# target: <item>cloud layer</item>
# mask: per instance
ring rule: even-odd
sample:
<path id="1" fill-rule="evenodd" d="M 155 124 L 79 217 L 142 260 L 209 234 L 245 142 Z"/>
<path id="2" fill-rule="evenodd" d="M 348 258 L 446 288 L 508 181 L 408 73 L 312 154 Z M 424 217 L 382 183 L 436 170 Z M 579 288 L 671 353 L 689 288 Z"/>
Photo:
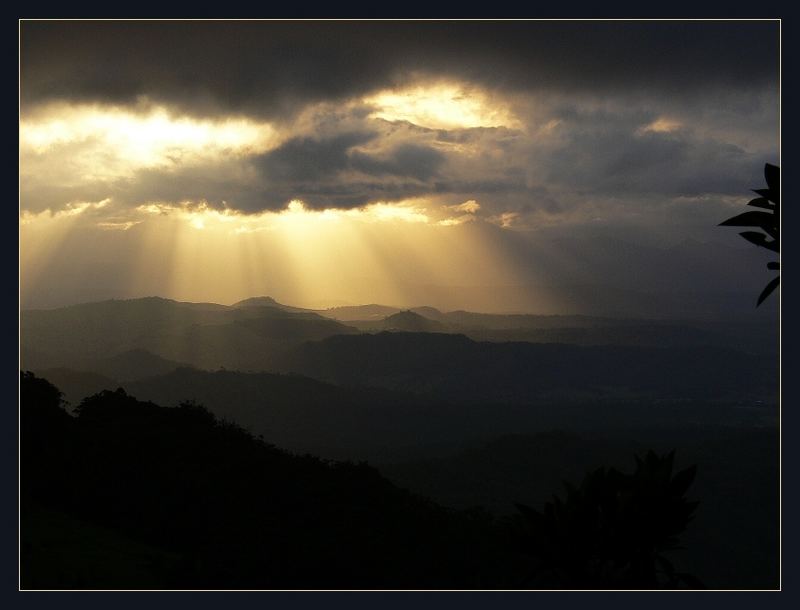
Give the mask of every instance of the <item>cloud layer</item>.
<path id="1" fill-rule="evenodd" d="M 323 101 L 341 101 L 409 81 L 415 74 L 444 74 L 492 89 L 529 92 L 606 93 L 632 88 L 656 96 L 700 96 L 712 89 L 776 86 L 778 74 L 778 23 L 774 22 L 242 22 L 37 22 L 24 22 L 21 36 L 23 104 L 31 104 L 54 98 L 131 105 L 141 96 L 185 108 L 260 115 L 292 114 L 307 104 Z"/>
<path id="2" fill-rule="evenodd" d="M 154 218 L 147 210 L 180 216 L 181 210 L 205 210 L 239 218 L 280 212 L 299 200 L 306 210 L 362 210 L 364 218 L 394 205 L 400 219 L 412 206 L 415 217 L 442 228 L 484 227 L 483 240 L 530 240 L 541 239 L 555 248 L 567 237 L 581 234 L 588 252 L 607 252 L 608 235 L 643 247 L 654 262 L 661 248 L 693 240 L 723 242 L 728 235 L 712 229 L 761 184 L 764 162 L 778 163 L 779 47 L 778 22 L 79 22 L 25 21 L 21 28 L 21 221 L 56 218 L 101 229 L 126 231 Z M 628 256 L 620 250 L 608 269 Z M 532 251 L 527 245 L 517 267 Z M 549 255 L 539 250 L 537 266 Z"/>

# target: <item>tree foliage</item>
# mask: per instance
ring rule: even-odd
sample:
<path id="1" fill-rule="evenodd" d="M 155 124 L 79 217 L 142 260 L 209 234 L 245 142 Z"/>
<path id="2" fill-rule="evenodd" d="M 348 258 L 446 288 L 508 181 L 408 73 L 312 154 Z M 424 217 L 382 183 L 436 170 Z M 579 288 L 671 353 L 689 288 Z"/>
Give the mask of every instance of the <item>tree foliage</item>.
<path id="1" fill-rule="evenodd" d="M 748 205 L 765 211 L 748 211 L 721 222 L 719 226 L 754 227 L 762 231 L 744 231 L 739 233 L 743 238 L 757 246 L 765 248 L 777 254 L 780 254 L 780 168 L 770 164 L 765 164 L 765 177 L 767 184 L 767 188 L 753 190 L 760 196 L 750 201 Z M 757 307 L 778 287 L 780 278 L 779 274 L 769 282 L 761 293 L 757 302 Z M 768 270 L 780 271 L 780 263 L 776 261 L 767 263 Z"/>
<path id="2" fill-rule="evenodd" d="M 201 405 L 188 402 L 169 408 L 136 399 L 121 388 L 87 397 L 71 415 L 64 410 L 58 388 L 31 373 L 21 373 L 21 443 L 22 587 L 27 588 L 131 588 L 148 581 L 154 588 L 291 589 L 352 589 L 505 588 L 516 578 L 511 554 L 501 546 L 489 515 L 448 509 L 395 486 L 366 463 L 339 462 L 286 452 L 260 440 L 233 423 L 218 419 Z M 103 578 L 94 571 L 97 563 L 103 563 Z M 52 557 L 69 557 L 67 566 Z"/>
<path id="3" fill-rule="evenodd" d="M 701 583 L 691 575 L 678 572 L 664 553 L 679 548 L 679 537 L 692 518 L 698 503 L 686 499 L 685 494 L 694 479 L 696 471 L 694 466 L 673 474 L 674 451 L 660 457 L 650 450 L 644 457 L 636 456 L 636 471 L 629 475 L 613 469 L 600 468 L 587 474 L 578 487 L 565 483 L 566 493 L 563 499 L 556 496 L 539 511 L 525 505 L 517 504 L 526 526 L 522 539 L 525 552 L 536 559 L 536 580 L 554 581 L 567 588 L 639 588 L 643 589 L 689 587 L 702 588 Z"/>

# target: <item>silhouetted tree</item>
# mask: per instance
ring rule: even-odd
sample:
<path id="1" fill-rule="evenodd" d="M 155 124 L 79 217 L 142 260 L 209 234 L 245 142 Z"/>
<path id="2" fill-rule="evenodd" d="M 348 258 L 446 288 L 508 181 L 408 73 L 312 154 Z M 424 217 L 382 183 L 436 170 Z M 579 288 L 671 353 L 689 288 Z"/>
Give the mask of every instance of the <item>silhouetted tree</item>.
<path id="1" fill-rule="evenodd" d="M 580 589 L 591 588 L 676 588 L 682 583 L 694 588 L 702 588 L 702 584 L 693 576 L 676 571 L 663 552 L 678 548 L 678 538 L 692 518 L 697 502 L 689 501 L 683 496 L 695 477 L 696 467 L 692 466 L 673 475 L 674 451 L 661 457 L 650 451 L 644 458 L 636 457 L 636 470 L 630 476 L 613 469 L 600 468 L 587 474 L 578 488 L 565 482 L 566 494 L 564 500 L 555 495 L 552 502 L 546 503 L 542 512 L 521 504 L 516 505 L 524 520 L 523 550 L 537 560 L 535 577 L 538 583 L 547 582 L 554 586 Z"/>
<path id="2" fill-rule="evenodd" d="M 770 164 L 765 164 L 764 170 L 767 188 L 753 191 L 760 196 L 750 201 L 747 205 L 766 210 L 745 212 L 720 223 L 720 226 L 756 227 L 764 231 L 744 231 L 739 234 L 751 243 L 779 254 L 780 250 L 779 232 L 780 220 L 780 168 Z M 779 275 L 769 282 L 761 293 L 757 302 L 758 307 L 779 285 Z M 780 271 L 780 262 L 774 261 L 767 264 L 769 270 Z"/>
<path id="3" fill-rule="evenodd" d="M 66 411 L 61 392 L 45 379 L 37 378 L 32 372 L 23 371 L 20 378 L 22 401 L 20 412 L 20 450 L 21 488 L 23 502 L 30 494 L 40 494 L 49 498 L 69 491 L 68 478 L 69 465 L 68 460 L 72 433 L 76 422 Z"/>
<path id="4" fill-rule="evenodd" d="M 354 464 L 292 454 L 260 441 L 235 424 L 218 419 L 201 405 L 188 402 L 169 408 L 138 400 L 124 390 L 104 391 L 83 400 L 72 416 L 62 408 L 59 389 L 29 373 L 22 373 L 20 384 L 22 431 L 22 582 L 24 588 L 357 588 L 506 588 L 517 564 L 486 515 L 448 509 L 399 488 L 366 463 Z M 69 557 L 67 563 L 50 558 Z"/>

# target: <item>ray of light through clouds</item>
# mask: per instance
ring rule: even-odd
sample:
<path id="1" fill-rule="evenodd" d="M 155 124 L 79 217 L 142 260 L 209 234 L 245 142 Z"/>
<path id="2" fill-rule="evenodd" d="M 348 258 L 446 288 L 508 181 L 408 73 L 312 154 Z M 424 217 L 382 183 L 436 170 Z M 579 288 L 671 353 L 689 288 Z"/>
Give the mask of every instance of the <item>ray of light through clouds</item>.
<path id="1" fill-rule="evenodd" d="M 721 305 L 714 298 L 762 284 L 757 256 L 715 227 L 748 199 L 748 189 L 759 187 L 764 162 L 778 163 L 777 24 L 766 22 L 718 23 L 377 23 L 357 28 L 354 23 L 23 22 L 21 42 L 20 196 L 21 279 L 23 306 L 54 306 L 102 298 L 160 295 L 184 300 L 230 302 L 262 293 L 305 306 L 371 302 L 485 310 L 680 315 L 693 310 L 712 315 Z"/>

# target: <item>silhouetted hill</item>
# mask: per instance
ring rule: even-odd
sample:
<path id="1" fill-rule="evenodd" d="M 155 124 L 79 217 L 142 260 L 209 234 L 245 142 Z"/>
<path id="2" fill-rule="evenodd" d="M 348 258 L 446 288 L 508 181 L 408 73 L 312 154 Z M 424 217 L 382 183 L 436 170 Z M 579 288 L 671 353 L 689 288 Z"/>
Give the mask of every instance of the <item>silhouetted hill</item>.
<path id="1" fill-rule="evenodd" d="M 161 333 L 198 324 L 213 324 L 222 322 L 227 308 L 219 305 L 207 304 L 182 303 L 155 297 L 129 300 L 116 300 L 84 304 L 50 310 L 26 310 L 21 313 L 21 337 L 24 348 L 41 351 L 55 356 L 86 360 L 123 352 L 139 347 Z"/>
<path id="2" fill-rule="evenodd" d="M 125 388 L 135 395 L 170 407 L 187 400 L 194 400 L 205 405 L 217 416 L 236 423 L 280 446 L 299 451 L 311 451 L 318 454 L 360 456 L 362 460 L 372 450 L 387 446 L 401 446 L 411 438 L 421 422 L 415 411 L 416 399 L 404 393 L 378 389 L 344 388 L 301 376 L 223 371 L 209 372 L 190 369 L 180 369 L 168 374 L 125 384 Z"/>
<path id="3" fill-rule="evenodd" d="M 259 317 L 242 320 L 235 322 L 250 331 L 267 340 L 283 342 L 292 342 L 312 340 L 317 340 L 337 334 L 350 334 L 358 331 L 334 321 L 317 317 L 311 318 L 264 315 Z"/>
<path id="4" fill-rule="evenodd" d="M 231 305 L 232 308 L 268 307 L 274 308 L 289 312 L 298 313 L 307 313 L 316 315 L 318 314 L 314 310 L 296 307 L 280 303 L 271 297 L 267 296 L 261 296 L 259 297 L 252 297 L 237 302 Z"/>
<path id="5" fill-rule="evenodd" d="M 541 343 L 562 343 L 576 345 L 618 345 L 664 347 L 724 347 L 766 356 L 776 356 L 777 332 L 777 323 L 769 320 L 754 321 L 750 320 L 648 320 L 605 318 L 586 316 L 497 316 L 464 312 L 455 312 L 443 315 L 442 321 L 454 332 L 461 332 L 478 341 L 521 341 Z"/>
<path id="6" fill-rule="evenodd" d="M 652 323 L 591 327 L 520 328 L 500 329 L 472 329 L 465 332 L 469 337 L 478 341 L 488 341 L 499 342 L 508 341 L 542 343 L 560 343 L 572 345 L 605 346 L 693 347 L 698 346 L 732 347 L 739 343 L 712 331 L 676 324 Z"/>
<path id="7" fill-rule="evenodd" d="M 353 321 L 379 321 L 384 319 L 384 318 L 400 311 L 400 308 L 375 304 L 370 305 L 350 306 L 343 306 L 331 308 L 318 312 L 325 316 L 336 320 L 348 322 Z"/>
<path id="8" fill-rule="evenodd" d="M 427 332 L 440 332 L 446 328 L 443 325 L 437 322 L 412 311 L 402 311 L 385 318 L 381 324 L 382 329 L 388 331 Z"/>
<path id="9" fill-rule="evenodd" d="M 579 315 L 543 315 L 521 314 L 487 314 L 459 310 L 441 314 L 442 321 L 468 328 L 501 330 L 512 329 L 584 328 L 609 327 L 618 327 L 636 323 L 635 320 Z"/>
<path id="10" fill-rule="evenodd" d="M 276 353 L 295 343 L 358 331 L 337 322 L 306 311 L 289 311 L 280 308 L 256 305 L 233 307 L 211 304 L 182 303 L 160 298 L 146 298 L 121 301 L 106 301 L 51 310 L 30 310 L 21 312 L 22 361 L 24 367 L 36 369 L 83 366 L 128 352 L 139 353 L 143 350 L 161 358 L 204 368 L 233 368 L 264 370 L 266 361 Z M 104 372 L 92 367 L 93 372 Z"/>
<path id="11" fill-rule="evenodd" d="M 333 337 L 317 342 L 306 343 L 290 352 L 275 366 L 341 385 L 365 385 L 402 390 L 458 401 L 524 402 L 546 398 L 649 398 L 734 400 L 776 398 L 777 368 L 773 361 L 723 348 L 667 348 L 475 342 L 462 335 L 430 333 L 384 333 Z"/>
<path id="12" fill-rule="evenodd" d="M 105 358 L 74 362 L 72 367 L 38 368 L 34 372 L 58 386 L 64 393 L 66 399 L 75 406 L 84 398 L 103 390 L 113 390 L 132 381 L 166 374 L 180 368 L 187 368 L 189 365 L 164 359 L 145 350 L 135 349 Z"/>
<path id="13" fill-rule="evenodd" d="M 341 387 L 298 375 L 179 369 L 167 374 L 121 384 L 114 380 L 61 369 L 44 378 L 58 382 L 73 406 L 85 397 L 104 389 L 113 390 L 122 385 L 129 393 L 166 406 L 175 406 L 186 400 L 194 400 L 206 406 L 218 417 L 234 422 L 282 447 L 332 458 L 388 462 L 425 456 L 447 455 L 475 439 L 513 433 L 537 433 L 557 426 L 584 432 L 619 431 L 641 428 L 662 429 L 676 425 L 746 427 L 776 425 L 777 409 L 771 405 L 723 404 L 699 401 L 637 400 L 609 399 L 602 401 L 544 399 L 516 404 L 487 401 L 448 401 L 378 388 Z"/>
<path id="14" fill-rule="evenodd" d="M 253 297 L 242 300 L 232 304 L 231 307 L 237 308 L 248 307 L 268 307 L 283 308 L 284 306 L 271 297 L 267 296 L 263 296 L 259 297 Z"/>
<path id="15" fill-rule="evenodd" d="M 104 392 L 84 401 L 73 419 L 59 405 L 58 391 L 45 381 L 23 373 L 21 384 L 21 497 L 22 509 L 21 572 L 22 588 L 95 588 L 111 581 L 118 587 L 258 589 L 389 588 L 504 588 L 521 578 L 516 559 L 486 515 L 448 510 L 394 486 L 368 465 L 325 461 L 309 456 L 295 456 L 259 441 L 237 427 L 217 421 L 206 409 L 191 404 L 169 409 L 137 400 L 122 391 Z M 93 562 L 104 561 L 99 575 L 93 574 Z M 68 559 L 63 566 L 53 560 L 57 556 Z M 88 556 L 99 548 L 99 557 Z"/>
<path id="16" fill-rule="evenodd" d="M 122 381 L 132 380 L 164 374 L 187 365 L 183 363 L 173 361 L 162 358 L 143 349 L 134 349 L 105 358 L 89 361 L 83 366 L 88 370 L 96 371 L 108 377 Z"/>
<path id="17" fill-rule="evenodd" d="M 446 315 L 439 310 L 433 307 L 425 306 L 421 306 L 419 307 L 414 307 L 410 308 L 410 312 L 411 311 L 432 320 L 440 322 L 445 321 Z"/>
<path id="18" fill-rule="evenodd" d="M 71 370 L 67 368 L 54 368 L 52 369 L 44 369 L 35 371 L 36 375 L 48 381 L 56 386 L 63 392 L 65 400 L 69 403 L 70 407 L 75 407 L 85 398 L 105 390 L 113 390 L 120 386 L 119 381 L 97 373 Z"/>
<path id="19" fill-rule="evenodd" d="M 442 332 L 465 335 L 477 341 L 509 342 L 560 343 L 575 345 L 616 345 L 661 347 L 698 346 L 727 347 L 750 353 L 772 356 L 776 355 L 777 324 L 769 320 L 666 320 L 628 319 L 581 315 L 487 314 L 462 311 L 442 312 L 432 307 L 422 306 L 406 310 L 433 321 L 434 325 L 417 322 L 414 329 L 411 324 L 398 324 L 398 329 L 423 332 Z M 349 324 L 364 332 L 375 332 L 390 330 L 382 320 L 384 311 L 390 311 L 391 317 L 402 310 L 381 306 L 348 307 L 346 315 Z"/>
<path id="20" fill-rule="evenodd" d="M 766 324 L 740 321 L 722 321 L 697 323 L 615 319 L 584 316 L 550 316 L 479 314 L 460 311 L 445 313 L 425 306 L 403 311 L 380 305 L 328 309 L 322 316 L 312 311 L 280 304 L 270 297 L 257 297 L 229 306 L 207 303 L 183 303 L 155 297 L 139 299 L 91 303 L 51 310 L 26 310 L 21 313 L 21 353 L 23 366 L 35 370 L 66 368 L 90 371 L 117 378 L 136 377 L 165 372 L 179 363 L 212 370 L 219 368 L 256 371 L 287 370 L 282 365 L 283 354 L 304 342 L 322 340 L 330 336 L 387 330 L 464 334 L 477 341 L 555 343 L 592 346 L 727 347 L 775 358 L 776 333 Z M 110 368 L 113 359 L 127 352 L 141 355 L 143 351 L 170 362 L 159 364 L 129 355 L 130 365 L 118 371 Z M 330 318 L 333 314 L 345 317 L 371 317 L 347 325 Z"/>

